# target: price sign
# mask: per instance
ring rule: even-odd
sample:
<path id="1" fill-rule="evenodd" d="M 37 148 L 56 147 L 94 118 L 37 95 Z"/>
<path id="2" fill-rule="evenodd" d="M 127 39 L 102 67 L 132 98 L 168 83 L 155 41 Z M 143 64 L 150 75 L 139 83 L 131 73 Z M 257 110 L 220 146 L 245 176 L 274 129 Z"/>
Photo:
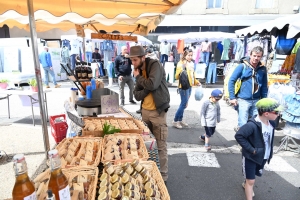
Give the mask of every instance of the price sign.
<path id="1" fill-rule="evenodd" d="M 102 95 L 101 98 L 101 114 L 103 114 L 118 113 L 119 111 L 119 102 L 118 95 Z"/>

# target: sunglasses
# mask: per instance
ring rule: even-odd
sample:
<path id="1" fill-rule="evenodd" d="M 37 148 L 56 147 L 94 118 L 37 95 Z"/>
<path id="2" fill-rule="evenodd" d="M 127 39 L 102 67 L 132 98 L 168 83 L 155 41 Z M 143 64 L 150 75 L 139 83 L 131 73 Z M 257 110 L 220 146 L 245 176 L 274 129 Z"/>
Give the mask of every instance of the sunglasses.
<path id="1" fill-rule="evenodd" d="M 279 113 L 279 111 L 270 111 L 272 112 L 268 112 L 276 115 L 280 114 Z"/>

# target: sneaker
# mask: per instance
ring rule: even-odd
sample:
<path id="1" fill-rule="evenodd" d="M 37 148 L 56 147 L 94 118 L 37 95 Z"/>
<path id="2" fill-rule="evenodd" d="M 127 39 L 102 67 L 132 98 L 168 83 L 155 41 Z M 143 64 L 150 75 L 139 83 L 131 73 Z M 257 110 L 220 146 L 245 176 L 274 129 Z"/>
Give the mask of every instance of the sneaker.
<path id="1" fill-rule="evenodd" d="M 55 88 L 58 88 L 62 86 L 57 84 L 56 83 Z"/>
<path id="2" fill-rule="evenodd" d="M 172 123 L 174 127 L 178 128 L 179 129 L 183 128 L 182 127 L 179 121 L 175 122 L 174 120 Z"/>
<path id="3" fill-rule="evenodd" d="M 242 182 L 242 186 L 245 190 L 245 185 L 246 181 L 245 179 L 243 183 Z M 253 192 L 253 198 L 255 195 L 254 190 Z"/>
<path id="4" fill-rule="evenodd" d="M 141 109 L 140 109 L 136 111 L 137 114 L 141 114 Z"/>
<path id="5" fill-rule="evenodd" d="M 239 127 L 237 125 L 235 128 L 234 126 L 234 130 L 236 133 L 239 129 Z"/>
<path id="6" fill-rule="evenodd" d="M 205 146 L 205 149 L 208 151 L 212 150 L 211 149 L 211 145 L 207 146 Z"/>
<path id="7" fill-rule="evenodd" d="M 205 142 L 205 137 L 206 136 L 202 135 L 198 138 L 201 140 Z"/>
<path id="8" fill-rule="evenodd" d="M 137 103 L 133 100 L 128 101 L 132 104 L 136 104 Z"/>
<path id="9" fill-rule="evenodd" d="M 184 127 L 188 127 L 188 124 L 182 121 L 180 121 L 180 125 Z"/>
<path id="10" fill-rule="evenodd" d="M 125 105 L 124 100 L 123 102 L 122 100 L 120 105 L 123 106 Z"/>
<path id="11" fill-rule="evenodd" d="M 49 84 L 48 86 L 47 84 L 46 88 L 50 88 Z"/>

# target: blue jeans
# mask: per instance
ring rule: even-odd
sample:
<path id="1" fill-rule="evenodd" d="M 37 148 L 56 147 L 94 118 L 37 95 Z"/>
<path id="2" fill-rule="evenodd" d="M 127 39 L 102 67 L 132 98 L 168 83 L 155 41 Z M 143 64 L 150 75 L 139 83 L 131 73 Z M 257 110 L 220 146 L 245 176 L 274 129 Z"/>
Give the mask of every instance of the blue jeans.
<path id="1" fill-rule="evenodd" d="M 51 67 L 43 67 L 45 76 L 45 83 L 48 87 L 49 85 L 49 74 L 51 75 L 53 82 L 54 85 L 58 85 L 57 84 L 55 77 L 54 71 L 53 67 L 51 71 L 50 68 Z"/>
<path id="2" fill-rule="evenodd" d="M 86 61 L 89 63 L 93 62 L 92 61 L 92 52 L 86 52 Z"/>
<path id="3" fill-rule="evenodd" d="M 258 101 L 258 99 L 250 100 L 246 100 L 239 98 L 238 99 L 238 126 L 240 127 L 247 123 L 249 116 L 252 117 L 258 114 L 258 112 L 255 106 Z"/>
<path id="4" fill-rule="evenodd" d="M 202 58 L 203 61 L 206 65 L 207 67 L 209 63 L 209 60 L 210 52 L 202 52 L 202 54 L 203 58 L 202 56 L 203 60 Z"/>
<path id="5" fill-rule="evenodd" d="M 212 83 L 215 83 L 216 81 L 217 65 L 215 62 L 211 62 L 213 63 L 209 63 L 209 66 L 207 74 L 206 83 L 211 83 L 211 77 L 212 79 Z"/>
<path id="6" fill-rule="evenodd" d="M 71 57 L 71 70 L 74 70 L 76 65 L 76 59 L 75 61 L 76 54 L 72 54 Z"/>
<path id="7" fill-rule="evenodd" d="M 179 93 L 181 98 L 181 102 L 177 111 L 175 115 L 174 121 L 176 122 L 178 121 L 182 121 L 183 118 L 183 114 L 186 107 L 192 91 L 192 88 L 186 89 L 188 90 L 183 90 L 179 88 Z"/>
<path id="8" fill-rule="evenodd" d="M 106 75 L 105 74 L 104 68 L 102 62 L 97 62 L 98 66 L 99 74 L 101 77 Z"/>
<path id="9" fill-rule="evenodd" d="M 161 57 L 160 61 L 161 63 L 168 62 L 168 55 L 166 54 L 162 54 Z"/>
<path id="10" fill-rule="evenodd" d="M 113 62 L 109 62 L 107 66 L 107 73 L 109 78 L 113 78 L 113 72 L 112 72 L 114 67 L 114 63 Z"/>

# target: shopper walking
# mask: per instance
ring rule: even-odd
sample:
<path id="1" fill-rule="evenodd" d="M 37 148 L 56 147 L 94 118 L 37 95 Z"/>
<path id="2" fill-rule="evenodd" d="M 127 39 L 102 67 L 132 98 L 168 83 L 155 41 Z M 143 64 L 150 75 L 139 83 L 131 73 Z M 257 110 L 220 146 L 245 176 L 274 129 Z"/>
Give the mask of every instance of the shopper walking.
<path id="1" fill-rule="evenodd" d="M 133 104 L 137 104 L 136 103 L 133 99 L 133 95 L 134 83 L 132 75 L 131 61 L 128 57 L 128 53 L 127 48 L 126 46 L 122 46 L 121 49 L 121 54 L 115 58 L 115 74 L 117 75 L 119 83 L 119 89 L 120 93 L 121 105 L 124 106 L 125 104 L 124 102 L 125 98 L 124 93 L 124 89 L 125 83 L 128 85 L 129 89 L 129 102 Z"/>
<path id="2" fill-rule="evenodd" d="M 167 145 L 168 129 L 166 121 L 167 112 L 169 107 L 170 97 L 167 85 L 165 72 L 159 61 L 155 59 L 145 58 L 145 53 L 144 49 L 140 46 L 134 46 L 130 48 L 130 54 L 129 56 L 134 66 L 134 71 L 133 73 L 136 78 L 136 84 L 134 90 L 134 95 L 137 101 L 141 101 L 141 107 L 142 119 L 148 126 L 150 130 L 154 135 L 156 139 L 158 150 L 160 165 L 160 171 L 164 181 L 167 181 L 168 177 L 168 162 Z"/>
<path id="3" fill-rule="evenodd" d="M 182 89 L 182 86 L 179 80 L 178 91 L 179 95 L 180 93 L 181 102 L 177 111 L 174 118 L 173 125 L 175 127 L 181 129 L 184 125 L 184 127 L 188 127 L 188 124 L 182 121 L 185 108 L 188 106 L 188 102 L 192 91 L 192 86 L 201 85 L 201 83 L 196 79 L 194 69 L 194 64 L 192 61 L 192 57 L 193 53 L 192 50 L 185 50 L 182 58 L 177 65 L 175 77 L 175 79 L 179 79 L 183 70 L 186 70 L 188 78 L 189 85 L 189 89 Z"/>
<path id="4" fill-rule="evenodd" d="M 262 176 L 263 169 L 266 162 L 270 163 L 273 153 L 273 147 L 274 131 L 275 125 L 274 121 L 278 116 L 279 112 L 282 111 L 282 107 L 272 98 L 263 98 L 256 103 L 256 107 L 258 111 L 258 115 L 252 118 L 244 125 L 239 129 L 235 135 L 236 140 L 242 147 L 242 156 L 243 164 L 242 168 L 245 181 L 241 184 L 245 190 L 246 198 L 247 200 L 251 200 L 254 195 L 253 188 L 255 181 L 255 176 Z"/>
<path id="5" fill-rule="evenodd" d="M 44 50 L 39 56 L 39 60 L 44 70 L 45 80 L 45 82 L 46 88 L 50 88 L 49 83 L 49 74 L 51 75 L 53 83 L 55 86 L 55 88 L 62 86 L 57 84 L 55 76 L 54 71 L 52 64 L 51 54 L 47 51 L 49 51 L 49 49 L 46 45 L 44 48 Z"/>
<path id="6" fill-rule="evenodd" d="M 205 141 L 205 149 L 207 150 L 211 150 L 210 139 L 213 135 L 215 131 L 216 125 L 216 124 L 220 122 L 220 106 L 218 102 L 222 97 L 223 93 L 218 89 L 214 89 L 216 90 L 213 90 L 209 99 L 203 102 L 203 103 L 200 116 L 201 118 L 201 124 L 205 129 L 205 134 L 200 136 L 201 140 Z"/>
<path id="7" fill-rule="evenodd" d="M 257 114 L 257 110 L 255 106 L 259 99 L 267 97 L 268 91 L 267 71 L 266 67 L 262 65 L 260 61 L 263 55 L 263 49 L 258 46 L 252 49 L 250 54 L 250 58 L 246 58 L 242 59 L 242 63 L 236 67 L 234 71 L 229 79 L 228 84 L 228 88 L 230 101 L 229 101 L 232 105 L 237 106 L 238 116 L 238 126 L 234 128 L 236 132 L 241 126 L 247 123 L 247 119 Z M 235 84 L 239 78 L 242 82 L 239 92 L 235 96 Z"/>

